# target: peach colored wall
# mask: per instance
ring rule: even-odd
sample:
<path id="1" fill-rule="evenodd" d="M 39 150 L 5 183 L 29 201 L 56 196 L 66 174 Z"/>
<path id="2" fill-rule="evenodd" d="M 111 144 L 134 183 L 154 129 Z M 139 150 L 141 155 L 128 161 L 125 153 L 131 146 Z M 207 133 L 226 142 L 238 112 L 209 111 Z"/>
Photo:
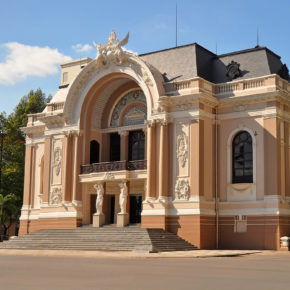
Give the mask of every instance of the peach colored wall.
<path id="1" fill-rule="evenodd" d="M 285 182 L 286 180 L 285 189 L 286 196 L 290 196 L 290 122 L 285 122 Z"/>
<path id="2" fill-rule="evenodd" d="M 276 118 L 270 118 L 264 120 L 264 143 L 265 173 L 265 177 L 264 181 L 265 185 L 265 195 L 272 195 L 279 194 L 278 179 L 278 174 L 279 170 L 278 165 L 278 150 L 277 131 L 278 127 Z"/>
<path id="3" fill-rule="evenodd" d="M 37 231 L 41 229 L 73 229 L 80 225 L 80 220 L 76 218 L 57 218 L 53 219 L 49 219 L 33 220 L 29 221 L 25 220 L 21 220 L 20 223 L 19 236 L 21 236 L 25 234 Z"/>
<path id="4" fill-rule="evenodd" d="M 215 170 L 214 157 L 214 147 L 215 147 L 213 136 L 214 138 L 214 126 L 213 121 L 209 119 L 205 119 L 204 122 L 204 161 L 203 159 L 204 165 L 204 169 L 203 173 L 204 177 L 204 195 L 206 200 L 212 200 L 212 199 L 214 195 L 214 174 Z"/>
<path id="5" fill-rule="evenodd" d="M 200 188 L 201 186 L 200 176 L 201 170 L 201 161 L 202 157 L 200 152 L 201 150 L 200 131 L 202 130 L 201 127 L 201 121 L 195 121 L 197 122 L 192 122 L 190 125 L 190 166 L 191 164 L 190 171 L 190 194 L 193 196 L 199 196 L 201 192 Z"/>
<path id="6" fill-rule="evenodd" d="M 230 216 L 228 217 L 220 217 L 219 222 L 219 247 L 222 249 L 270 249 L 275 250 L 279 249 L 280 238 L 279 233 L 279 216 L 247 216 L 247 232 L 241 233 L 234 232 L 234 216 Z"/>

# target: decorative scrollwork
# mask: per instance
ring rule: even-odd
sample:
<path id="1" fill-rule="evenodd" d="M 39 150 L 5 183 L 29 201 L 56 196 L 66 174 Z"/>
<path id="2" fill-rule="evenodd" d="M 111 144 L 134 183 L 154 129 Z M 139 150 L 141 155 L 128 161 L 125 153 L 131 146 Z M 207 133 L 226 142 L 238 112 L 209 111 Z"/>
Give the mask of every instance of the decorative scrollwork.
<path id="1" fill-rule="evenodd" d="M 61 204 L 62 200 L 62 195 L 61 188 L 57 188 L 59 187 L 55 188 L 52 188 L 50 194 L 50 204 L 53 205 L 57 205 Z"/>
<path id="2" fill-rule="evenodd" d="M 188 200 L 189 198 L 190 193 L 189 190 L 189 181 L 185 179 L 180 179 L 176 182 L 175 189 L 175 195 L 178 199 L 183 200 Z"/>

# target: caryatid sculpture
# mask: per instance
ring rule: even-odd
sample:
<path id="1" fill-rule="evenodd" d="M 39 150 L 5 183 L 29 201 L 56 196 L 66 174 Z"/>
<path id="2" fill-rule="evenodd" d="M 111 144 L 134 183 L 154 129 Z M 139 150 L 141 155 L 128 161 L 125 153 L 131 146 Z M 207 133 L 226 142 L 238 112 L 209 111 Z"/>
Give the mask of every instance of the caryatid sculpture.
<path id="1" fill-rule="evenodd" d="M 127 198 L 128 194 L 128 190 L 126 182 L 123 182 L 119 184 L 120 188 L 119 204 L 120 206 L 120 214 L 126 214 L 127 212 L 126 213 Z"/>
<path id="2" fill-rule="evenodd" d="M 96 207 L 96 214 L 100 214 L 99 215 L 103 214 L 103 209 L 102 211 L 103 203 L 104 193 L 104 189 L 103 184 L 99 183 L 100 184 L 95 184 L 94 187 L 95 188 L 97 192 Z"/>

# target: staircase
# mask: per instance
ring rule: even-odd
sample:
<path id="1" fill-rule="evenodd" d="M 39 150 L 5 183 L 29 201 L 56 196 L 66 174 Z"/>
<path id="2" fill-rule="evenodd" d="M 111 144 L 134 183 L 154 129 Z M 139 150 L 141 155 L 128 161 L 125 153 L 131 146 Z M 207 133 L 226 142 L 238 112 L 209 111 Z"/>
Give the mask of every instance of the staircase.
<path id="1" fill-rule="evenodd" d="M 91 226 L 85 226 L 73 229 L 41 230 L 0 243 L 0 249 L 38 249 L 69 250 L 114 251 L 136 251 L 155 252 L 182 251 L 195 250 L 197 248 L 174 234 L 160 229 L 143 229 L 138 226 L 128 226 L 123 228 L 119 228 L 114 226 L 106 226 L 99 228 L 95 228 Z"/>

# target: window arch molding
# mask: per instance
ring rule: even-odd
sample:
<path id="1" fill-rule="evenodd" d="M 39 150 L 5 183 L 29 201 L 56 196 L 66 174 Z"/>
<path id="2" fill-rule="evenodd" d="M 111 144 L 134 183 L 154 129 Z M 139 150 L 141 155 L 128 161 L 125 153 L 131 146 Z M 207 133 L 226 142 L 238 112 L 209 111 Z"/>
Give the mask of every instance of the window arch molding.
<path id="1" fill-rule="evenodd" d="M 116 107 L 123 98 L 124 97 L 129 94 L 135 92 L 140 91 L 144 94 L 144 98 L 145 97 L 143 101 L 137 100 L 136 101 L 131 103 L 129 106 L 126 104 L 123 109 L 128 109 L 128 107 L 132 108 L 134 107 L 134 103 L 137 105 L 141 105 L 146 112 L 146 116 L 147 114 L 147 101 L 144 93 L 140 87 L 135 87 L 125 91 L 117 98 L 113 104 L 109 113 L 109 116 L 107 126 L 109 128 L 114 128 L 122 127 L 122 125 L 118 124 L 117 126 L 112 126 L 111 122 L 113 118 L 113 114 L 115 110 Z M 121 114 L 118 119 L 124 118 L 124 111 L 121 112 Z M 143 124 L 144 123 L 140 124 L 143 125 Z M 145 101 L 144 103 L 142 102 Z M 119 119 L 118 122 L 119 123 Z"/>
<path id="2" fill-rule="evenodd" d="M 227 145 L 227 184 L 233 184 L 232 180 L 233 170 L 233 141 L 236 136 L 241 132 L 245 131 L 245 132 L 249 133 L 252 139 L 252 144 L 253 164 L 253 184 L 256 184 L 256 147 L 257 147 L 255 134 L 254 133 L 250 128 L 246 127 L 241 127 L 233 130 L 230 134 L 228 138 Z"/>

